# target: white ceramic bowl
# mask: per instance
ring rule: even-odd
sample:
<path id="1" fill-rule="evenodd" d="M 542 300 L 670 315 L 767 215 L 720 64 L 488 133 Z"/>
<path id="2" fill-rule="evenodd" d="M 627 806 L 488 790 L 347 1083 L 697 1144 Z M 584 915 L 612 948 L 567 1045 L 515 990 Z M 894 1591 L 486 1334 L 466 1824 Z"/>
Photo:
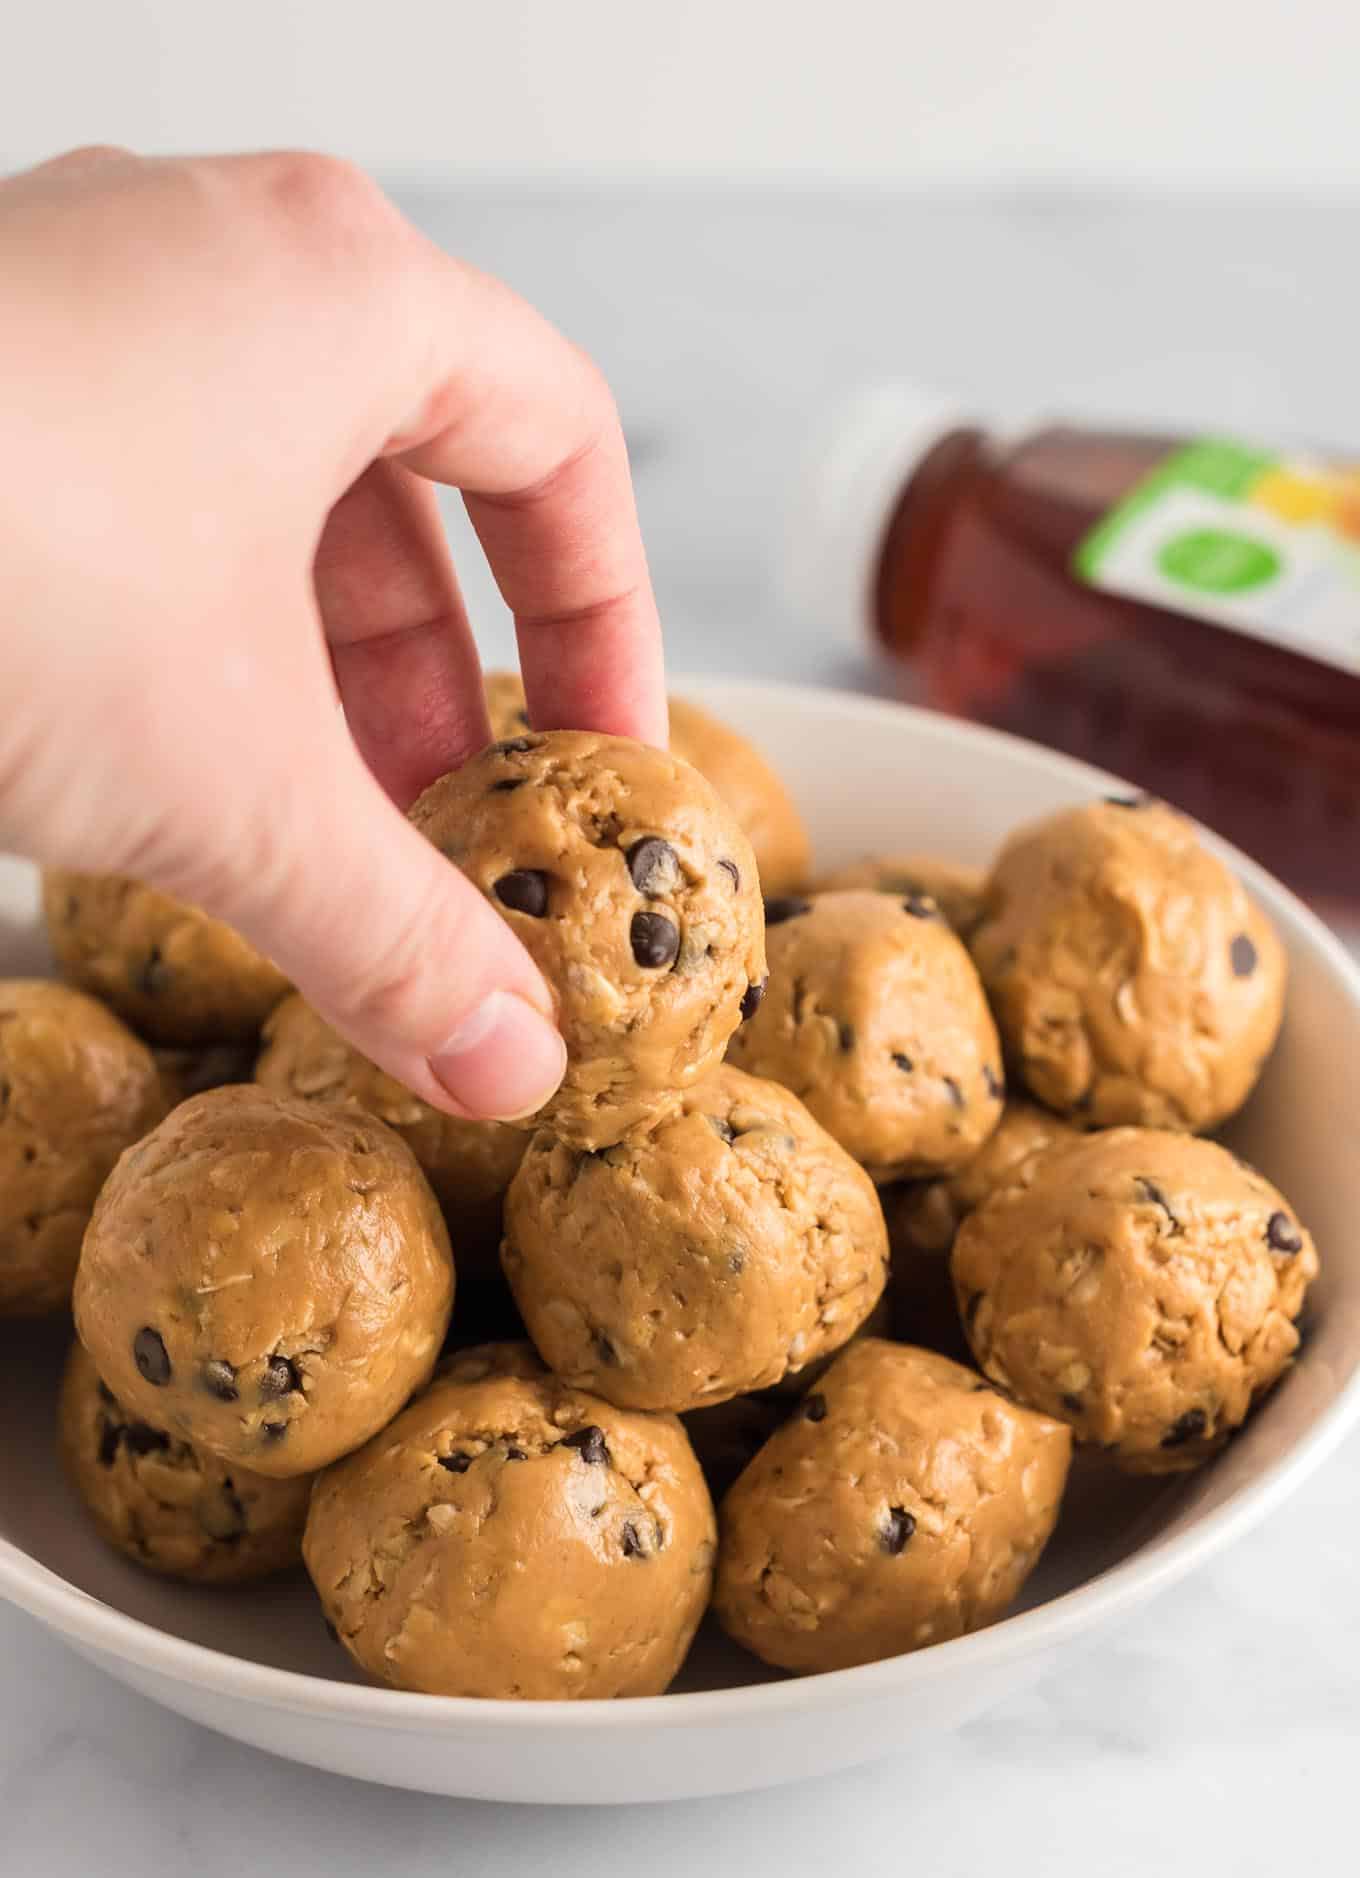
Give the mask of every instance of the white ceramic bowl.
<path id="1" fill-rule="evenodd" d="M 775 1679 L 717 1635 L 702 1634 L 678 1691 L 658 1699 L 570 1704 L 483 1702 L 402 1694 L 362 1684 L 325 1633 L 317 1604 L 301 1578 L 234 1595 L 162 1584 L 106 1552 L 82 1518 L 56 1467 L 51 1433 L 56 1373 L 67 1332 L 0 1325 L 0 1418 L 6 1457 L 0 1485 L 0 1590 L 113 1675 L 174 1710 L 258 1747 L 351 1776 L 445 1794 L 518 1801 L 615 1802 L 696 1796 L 769 1784 L 870 1759 L 967 1720 L 1050 1667 L 1059 1651 L 1166 1589 L 1279 1507 L 1360 1414 L 1360 1158 L 1348 1133 L 1360 1111 L 1360 971 L 1318 921 L 1258 868 L 1228 853 L 1285 937 L 1293 973 L 1285 1034 L 1256 1095 L 1231 1132 L 1232 1144 L 1280 1185 L 1316 1234 L 1323 1260 L 1302 1357 L 1243 1433 L 1208 1469 L 1167 1483 L 1125 1482 L 1098 1469 L 1079 1468 L 1056 1536 L 1017 1613 L 983 1633 L 898 1659 L 811 1679 Z M 872 700 L 770 685 L 709 682 L 685 689 L 756 738 L 792 783 L 825 865 L 875 850 L 923 848 L 983 862 L 1013 824 L 1112 788 L 1110 778 L 1006 737 Z M 0 861 L 0 972 L 42 969 L 31 869 Z"/>

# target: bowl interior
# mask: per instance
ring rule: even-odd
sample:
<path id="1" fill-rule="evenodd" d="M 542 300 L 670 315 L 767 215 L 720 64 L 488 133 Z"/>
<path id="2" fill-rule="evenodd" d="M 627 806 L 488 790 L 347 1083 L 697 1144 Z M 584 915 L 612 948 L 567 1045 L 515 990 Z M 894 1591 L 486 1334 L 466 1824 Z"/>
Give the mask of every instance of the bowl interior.
<path id="1" fill-rule="evenodd" d="M 1291 994 L 1283 1038 L 1252 1101 L 1224 1137 L 1284 1190 L 1317 1237 L 1324 1269 L 1310 1301 L 1305 1346 L 1297 1365 L 1223 1456 L 1195 1475 L 1161 1483 L 1124 1480 L 1093 1460 L 1079 1463 L 1054 1540 L 1018 1608 L 1044 1604 L 1135 1558 L 1159 1553 L 1220 1508 L 1253 1494 L 1306 1439 L 1360 1366 L 1360 1161 L 1347 1139 L 1351 1118 L 1360 1115 L 1360 997 L 1353 968 L 1291 896 L 1238 857 L 1231 857 L 1278 925 L 1292 960 Z M 841 863 L 873 851 L 920 849 L 983 863 L 1013 825 L 1112 787 L 1101 775 L 1021 743 L 873 701 L 774 686 L 715 683 L 685 689 L 756 738 L 789 781 L 811 828 L 820 865 Z M 205 1592 L 158 1581 L 107 1552 L 82 1515 L 57 1465 L 53 1432 L 56 1384 L 70 1325 L 0 1324 L 0 1424 L 7 1432 L 7 1462 L 0 1474 L 0 1540 L 111 1608 L 168 1633 L 250 1661 L 333 1680 L 360 1680 L 326 1634 L 317 1605 L 301 1573 L 241 1593 Z M 0 974 L 49 970 L 37 922 L 36 878 L 26 863 L 0 857 Z M 762 1668 L 708 1627 L 698 1641 L 679 1688 L 712 1689 L 767 1680 Z"/>

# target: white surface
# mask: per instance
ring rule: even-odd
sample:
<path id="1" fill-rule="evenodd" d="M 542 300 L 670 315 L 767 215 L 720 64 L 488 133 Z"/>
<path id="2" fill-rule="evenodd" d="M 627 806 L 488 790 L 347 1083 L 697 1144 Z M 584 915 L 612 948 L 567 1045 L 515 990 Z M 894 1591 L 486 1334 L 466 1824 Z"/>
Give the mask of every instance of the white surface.
<path id="1" fill-rule="evenodd" d="M 1354 109 L 1360 14 L 1348 0 L 1030 0 L 958 0 L 944 7 L 917 0 L 688 0 L 682 8 L 603 0 L 577 6 L 554 0 L 384 0 L 235 0 L 230 9 L 166 0 L 11 0 L 0 80 L 0 153 L 23 160 L 96 137 L 162 150 L 297 142 L 336 149 L 389 169 L 443 167 L 451 184 L 480 168 L 538 173 L 671 171 L 899 180 L 1057 178 L 1077 180 L 1312 182 L 1326 187 L 1360 174 L 1360 122 Z"/>
<path id="2" fill-rule="evenodd" d="M 1287 1509 L 1228 1557 L 986 1718 L 877 1767 L 763 1795 L 630 1812 L 522 1811 L 389 1793 L 271 1761 L 154 1710 L 0 1605 L 0 1871 L 36 1869 L 55 1878 L 193 1871 L 196 1878 L 239 1878 L 242 1855 L 290 1874 L 505 1872 L 519 1878 L 635 1869 L 668 1874 L 826 1871 L 852 1864 L 952 1878 L 1004 1865 L 1017 1878 L 1075 1869 L 1109 1878 L 1199 1878 L 1219 1871 L 1264 1878 L 1295 1868 L 1339 1869 L 1351 1853 L 1360 1651 L 1353 1564 L 1360 1545 L 1360 1442 L 1353 1438 Z M 776 603 L 768 563 L 792 458 L 812 416 L 857 384 L 906 371 L 975 401 L 1360 439 L 1360 385 L 1353 368 L 1357 273 L 1351 213 L 1343 204 L 1095 199 L 760 198 L 731 190 L 661 195 L 467 191 L 456 201 L 409 198 L 428 227 L 526 290 L 606 363 L 634 436 L 641 508 L 675 664 L 690 668 L 874 681 L 843 640 L 789 625 Z M 463 574 L 490 648 L 503 658 L 506 638 L 496 602 L 470 553 Z"/>
<path id="3" fill-rule="evenodd" d="M 0 1483 L 0 1590 L 137 1690 L 236 1737 L 321 1767 L 430 1791 L 513 1799 L 682 1799 L 839 1769 L 966 1724 L 1050 1669 L 1078 1642 L 1104 1630 L 1274 1516 L 1360 1415 L 1360 1161 L 1337 1155 L 1330 1118 L 1360 1112 L 1360 971 L 1311 915 L 1244 860 L 1237 863 L 1286 943 L 1292 979 L 1284 1032 L 1250 1104 L 1228 1132 L 1229 1143 L 1281 1186 L 1324 1246 L 1324 1270 L 1310 1301 L 1311 1327 L 1298 1363 L 1213 1466 L 1161 1482 L 1122 1482 L 1103 1467 L 1082 1466 L 1053 1542 L 1017 1613 L 983 1633 L 905 1657 L 821 1678 L 769 1680 L 741 1653 L 711 1637 L 676 1694 L 655 1700 L 570 1706 L 434 1700 L 373 1687 L 346 1675 L 322 1636 L 315 1604 L 302 1582 L 231 1600 L 168 1588 L 110 1558 L 78 1519 L 51 1455 L 52 1399 L 64 1338 L 0 1325 L 0 1424 L 14 1428 L 28 1411 L 47 1432 L 14 1451 Z M 1107 791 L 1111 779 L 1011 739 L 880 702 L 798 688 L 722 682 L 698 689 L 698 698 L 754 737 L 790 782 L 824 864 L 839 865 L 860 851 L 935 844 L 965 860 L 983 860 L 1013 824 Z M 0 913 L 18 930 L 37 902 L 32 870 L 9 868 Z"/>

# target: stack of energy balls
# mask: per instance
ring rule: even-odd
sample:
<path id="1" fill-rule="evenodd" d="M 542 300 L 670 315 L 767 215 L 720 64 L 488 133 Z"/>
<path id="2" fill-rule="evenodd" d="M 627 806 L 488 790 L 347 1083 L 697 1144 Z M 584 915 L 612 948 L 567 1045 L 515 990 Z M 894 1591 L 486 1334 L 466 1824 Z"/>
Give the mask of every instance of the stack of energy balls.
<path id="1" fill-rule="evenodd" d="M 798 814 L 768 765 L 727 727 L 674 702 L 672 754 L 592 733 L 534 731 L 514 678 L 487 684 L 498 742 L 420 797 L 411 819 L 496 905 L 554 987 L 570 1065 L 560 1091 L 519 1124 L 459 1122 L 434 1111 L 350 1049 L 235 933 L 130 880 L 48 876 L 47 923 L 65 984 L 0 985 L 0 1315 L 73 1308 L 78 1336 L 62 1386 L 61 1443 L 71 1477 L 107 1540 L 144 1566 L 194 1581 L 237 1584 L 304 1560 L 337 1639 L 374 1678 L 427 1693 L 550 1699 L 655 1694 L 670 1685 L 709 1606 L 732 1637 L 771 1666 L 809 1673 L 917 1649 L 996 1620 L 1019 1591 L 1057 1522 L 1074 1440 L 1129 1473 L 1189 1469 L 1220 1447 L 1289 1364 L 1317 1252 L 1285 1198 L 1208 1138 L 1248 1096 L 1280 1028 L 1286 972 L 1279 942 L 1235 879 L 1172 810 L 1143 798 L 1093 803 L 1018 832 L 985 877 L 944 858 L 874 858 L 816 881 Z"/>

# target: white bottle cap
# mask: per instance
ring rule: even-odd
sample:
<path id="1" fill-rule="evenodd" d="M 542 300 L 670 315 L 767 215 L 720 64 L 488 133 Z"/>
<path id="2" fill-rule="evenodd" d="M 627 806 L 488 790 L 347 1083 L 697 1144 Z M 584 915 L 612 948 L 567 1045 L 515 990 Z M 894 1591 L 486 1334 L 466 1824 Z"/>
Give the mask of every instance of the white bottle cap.
<path id="1" fill-rule="evenodd" d="M 798 473 L 780 557 L 779 578 L 784 606 L 793 617 L 859 645 L 872 627 L 875 582 L 883 540 L 907 480 L 926 453 L 943 435 L 978 421 L 950 399 L 904 384 L 884 384 L 862 391 L 821 428 Z"/>

